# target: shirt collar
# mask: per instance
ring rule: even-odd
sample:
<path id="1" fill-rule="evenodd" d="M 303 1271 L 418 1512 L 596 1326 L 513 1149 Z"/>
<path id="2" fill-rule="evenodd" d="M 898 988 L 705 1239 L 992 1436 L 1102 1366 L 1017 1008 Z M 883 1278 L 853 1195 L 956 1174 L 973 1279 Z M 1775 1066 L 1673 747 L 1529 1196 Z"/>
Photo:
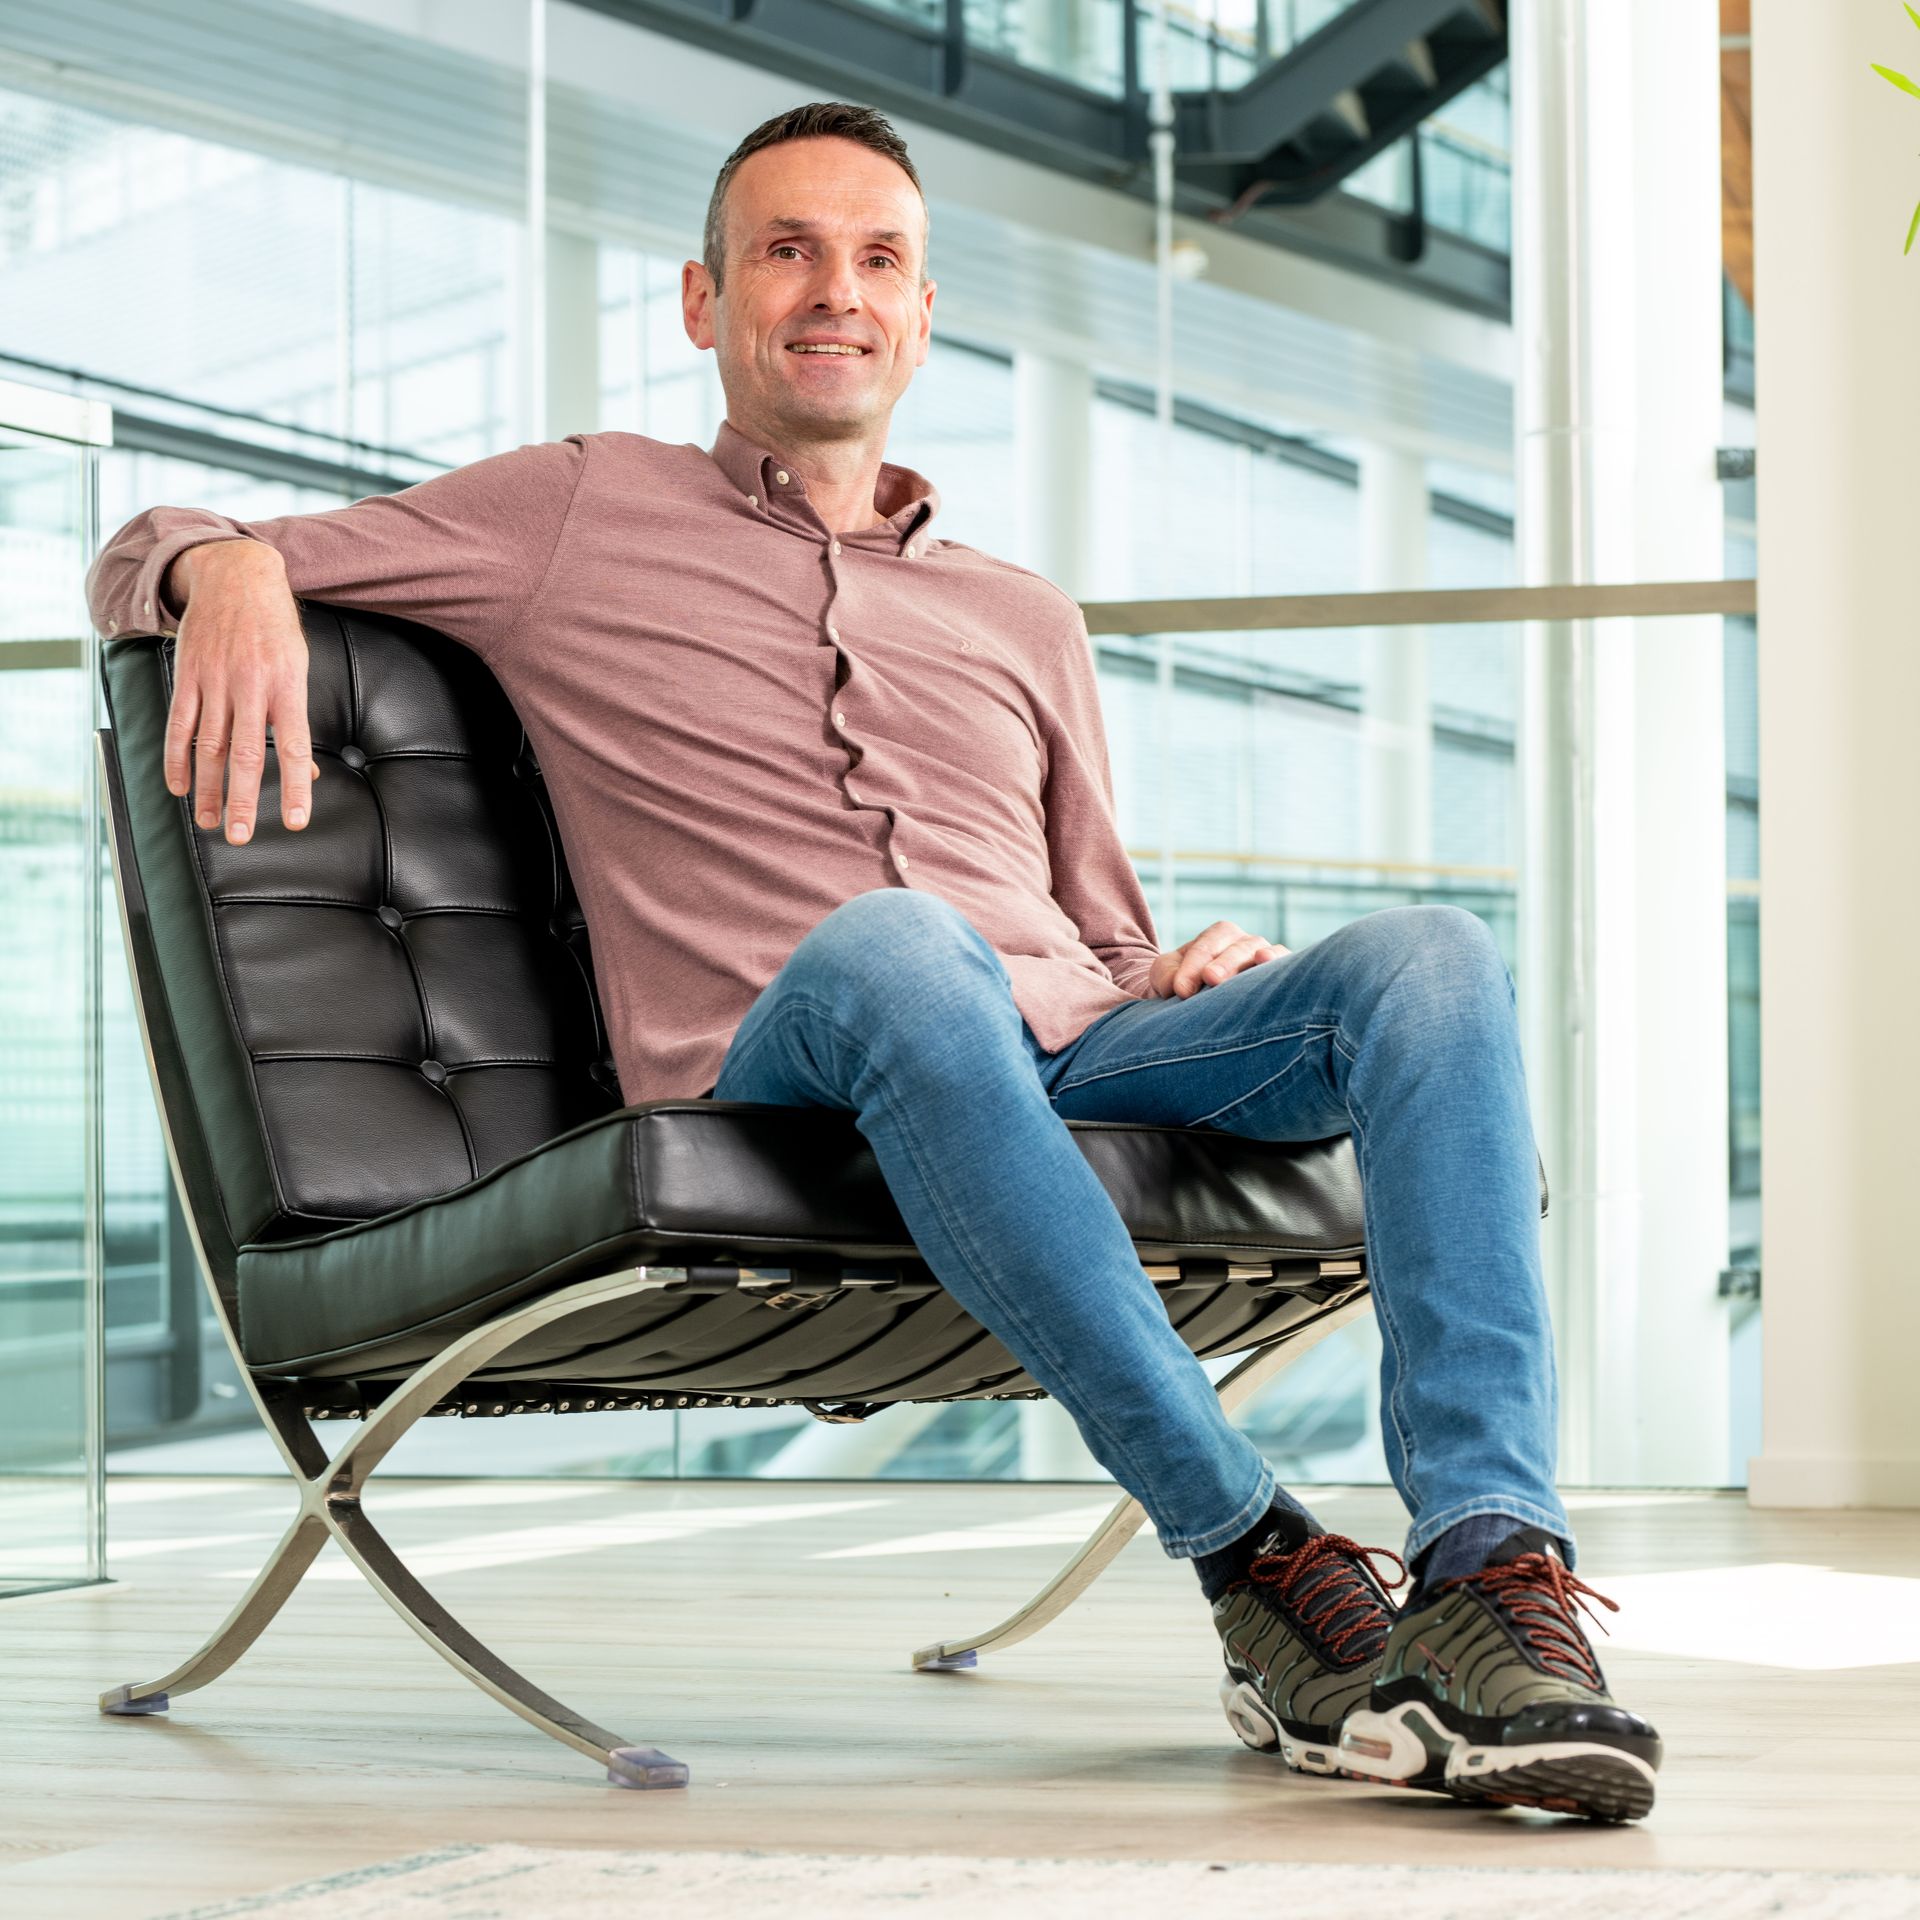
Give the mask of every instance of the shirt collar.
<path id="1" fill-rule="evenodd" d="M 854 531 L 828 529 L 809 501 L 804 481 L 769 450 L 739 432 L 729 420 L 723 420 L 709 456 L 741 496 L 753 496 L 763 511 L 820 539 L 835 538 L 847 543 L 899 552 L 910 538 L 920 548 L 922 535 L 940 508 L 938 489 L 916 470 L 883 461 L 875 483 L 875 508 L 886 518 Z"/>

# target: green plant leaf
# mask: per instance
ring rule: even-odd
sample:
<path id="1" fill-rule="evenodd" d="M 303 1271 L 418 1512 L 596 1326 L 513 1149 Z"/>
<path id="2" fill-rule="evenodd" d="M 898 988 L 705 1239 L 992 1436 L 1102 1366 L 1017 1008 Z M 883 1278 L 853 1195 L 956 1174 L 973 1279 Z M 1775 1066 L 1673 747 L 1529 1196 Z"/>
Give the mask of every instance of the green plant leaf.
<path id="1" fill-rule="evenodd" d="M 1920 99 L 1920 85 L 1903 74 L 1877 63 L 1873 63 L 1873 69 L 1901 90 Z"/>
<path id="2" fill-rule="evenodd" d="M 1917 205 L 1908 233 L 1903 251 L 1903 255 L 1911 253 L 1915 241 L 1916 235 L 1920 235 L 1920 205 Z"/>
<path id="3" fill-rule="evenodd" d="M 1920 12 L 1917 12 L 1912 4 L 1905 4 L 1905 10 L 1917 28 L 1920 28 Z"/>

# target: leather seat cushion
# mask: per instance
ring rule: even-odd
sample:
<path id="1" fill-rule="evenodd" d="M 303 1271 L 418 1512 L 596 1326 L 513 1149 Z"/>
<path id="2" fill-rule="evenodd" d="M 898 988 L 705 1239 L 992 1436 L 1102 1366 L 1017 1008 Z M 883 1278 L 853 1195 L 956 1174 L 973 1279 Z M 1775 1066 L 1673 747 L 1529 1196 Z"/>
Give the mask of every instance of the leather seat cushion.
<path id="1" fill-rule="evenodd" d="M 432 1351 L 506 1307 L 627 1264 L 786 1266 L 794 1259 L 916 1262 L 918 1256 L 866 1139 L 848 1111 L 694 1099 L 660 1102 L 601 1115 L 451 1191 L 324 1234 L 251 1243 L 239 1249 L 237 1284 L 241 1346 L 250 1367 L 285 1375 L 395 1364 Z M 1069 1120 L 1069 1130 L 1126 1222 L 1142 1261 L 1207 1258 L 1245 1263 L 1357 1254 L 1364 1240 L 1360 1185 L 1349 1139 L 1280 1147 L 1210 1130 Z"/>

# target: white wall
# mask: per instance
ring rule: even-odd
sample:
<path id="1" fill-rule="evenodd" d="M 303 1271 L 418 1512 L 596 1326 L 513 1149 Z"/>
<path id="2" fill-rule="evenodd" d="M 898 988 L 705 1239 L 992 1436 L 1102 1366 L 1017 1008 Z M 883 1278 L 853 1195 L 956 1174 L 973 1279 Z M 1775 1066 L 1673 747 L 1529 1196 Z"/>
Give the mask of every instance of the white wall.
<path id="1" fill-rule="evenodd" d="M 1897 7 L 1862 1 L 1755 0 L 1753 12 L 1758 371 L 1762 1050 L 1765 1365 L 1764 1450 L 1751 1464 L 1754 1505 L 1920 1505 L 1920 1255 L 1915 1246 L 1916 1149 L 1920 1149 L 1920 896 L 1915 877 L 1915 724 L 1920 712 L 1920 628 L 1911 557 L 1920 520 L 1920 252 L 1903 260 L 1900 245 L 1920 187 L 1920 106 L 1871 74 L 1870 62 L 1920 69 L 1920 41 Z"/>

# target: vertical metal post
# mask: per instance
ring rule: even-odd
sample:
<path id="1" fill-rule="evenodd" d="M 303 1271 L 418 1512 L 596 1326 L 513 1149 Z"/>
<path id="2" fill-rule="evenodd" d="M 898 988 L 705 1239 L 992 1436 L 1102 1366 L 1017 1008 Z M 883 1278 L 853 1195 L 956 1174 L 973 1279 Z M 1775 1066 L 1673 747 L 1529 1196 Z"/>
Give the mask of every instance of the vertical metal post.
<path id="1" fill-rule="evenodd" d="M 964 0 L 945 0 L 944 32 L 941 47 L 940 87 L 943 94 L 950 96 L 957 94 L 964 84 L 966 69 L 967 37 Z"/>
<path id="2" fill-rule="evenodd" d="M 1590 624 L 1578 622 L 1524 628 L 1519 761 L 1522 790 L 1518 984 L 1536 1133 L 1555 1196 L 1543 1233 L 1561 1376 L 1561 1473 L 1575 1482 L 1590 1475 L 1593 1419 L 1585 1332 L 1595 1320 L 1589 1113 L 1592 1069 L 1586 897 L 1589 889 L 1591 776 L 1586 757 Z M 1513 22 L 1513 297 L 1517 372 L 1515 408 L 1518 561 L 1521 584 L 1586 583 L 1593 579 L 1591 506 L 1582 451 L 1588 432 L 1584 371 L 1587 303 L 1584 94 L 1578 83 L 1579 0 L 1545 0 L 1517 10 Z"/>
<path id="3" fill-rule="evenodd" d="M 82 1262 L 83 1308 L 83 1469 L 86 1479 L 87 1579 L 106 1577 L 106 1521 L 104 1497 L 105 1395 L 104 1301 L 104 1047 L 101 889 L 105 848 L 99 782 L 94 775 L 93 736 L 101 720 L 100 638 L 82 612 L 83 710 L 87 718 L 82 834 L 83 1028 L 84 1145 Z M 98 540 L 98 453 L 92 445 L 77 447 L 80 557 L 83 571 L 91 565 Z"/>

